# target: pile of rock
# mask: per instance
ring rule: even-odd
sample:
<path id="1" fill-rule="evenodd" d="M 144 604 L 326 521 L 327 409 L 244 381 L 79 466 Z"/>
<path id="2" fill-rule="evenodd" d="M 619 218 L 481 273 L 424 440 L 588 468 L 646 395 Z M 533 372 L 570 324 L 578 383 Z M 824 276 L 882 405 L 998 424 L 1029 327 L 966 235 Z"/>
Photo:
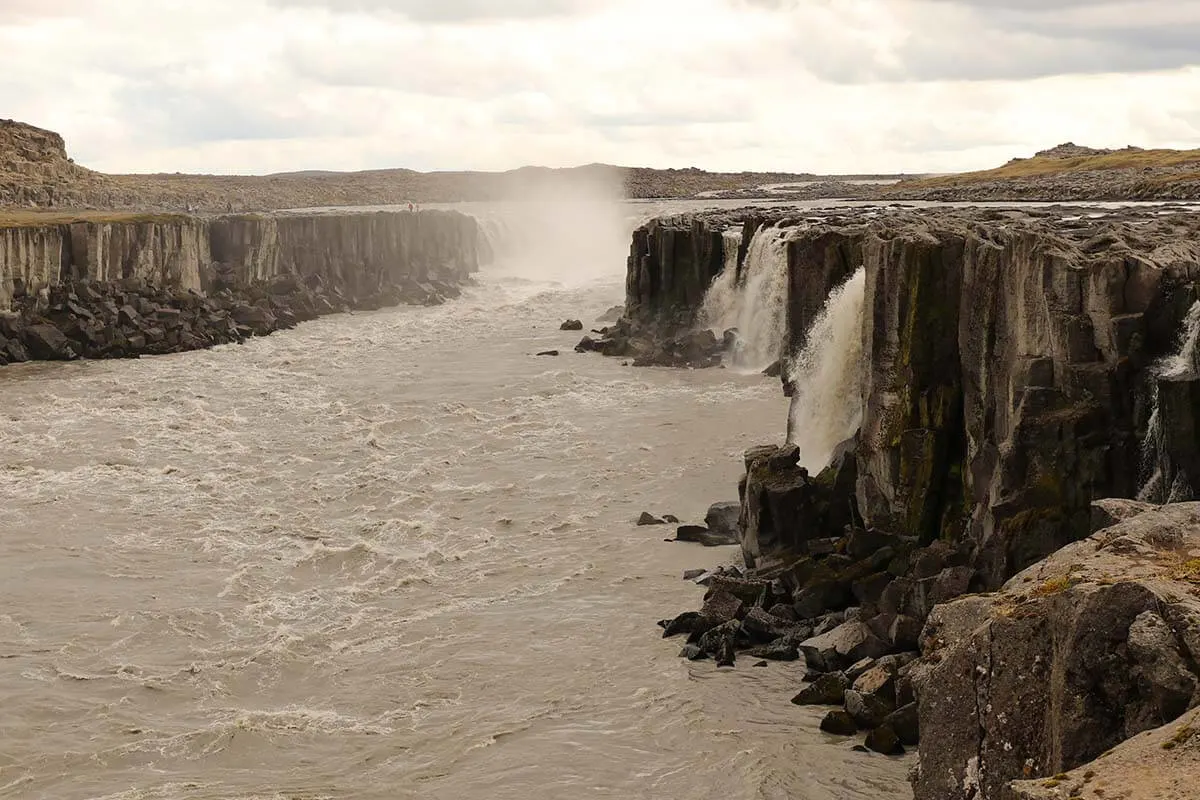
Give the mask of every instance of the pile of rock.
<path id="1" fill-rule="evenodd" d="M 313 275 L 306 279 L 284 274 L 270 282 L 240 287 L 226 286 L 206 296 L 195 292 L 154 286 L 136 277 L 112 283 L 81 281 L 58 285 L 32 296 L 18 289 L 11 312 L 0 313 L 0 365 L 35 360 L 62 360 L 135 357 L 202 349 L 268 334 L 326 314 L 355 310 L 371 310 L 402 304 L 437 304 L 462 293 L 455 285 L 441 282 L 390 284 L 366 296 L 353 296 Z M 220 265 L 214 265 L 212 284 L 222 286 Z"/>
<path id="2" fill-rule="evenodd" d="M 736 332 L 729 331 L 720 339 L 709 329 L 692 331 L 672 336 L 659 336 L 642 331 L 635 331 L 627 320 L 622 319 L 615 324 L 593 332 L 600 338 L 585 336 L 575 348 L 576 352 L 595 352 L 607 356 L 631 358 L 633 366 L 654 366 L 698 368 L 721 367 L 726 353 L 736 339 Z"/>

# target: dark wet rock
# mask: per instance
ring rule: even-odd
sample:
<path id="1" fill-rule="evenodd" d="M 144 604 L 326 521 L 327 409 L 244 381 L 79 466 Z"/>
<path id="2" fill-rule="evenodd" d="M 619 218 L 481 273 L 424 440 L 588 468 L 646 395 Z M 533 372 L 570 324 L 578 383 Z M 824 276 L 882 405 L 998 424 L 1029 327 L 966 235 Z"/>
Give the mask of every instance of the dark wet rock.
<path id="1" fill-rule="evenodd" d="M 694 543 L 701 543 L 703 538 L 707 536 L 709 532 L 707 528 L 703 526 L 691 525 L 683 525 L 678 527 L 676 534 L 676 541 Z"/>
<path id="2" fill-rule="evenodd" d="M 698 643 L 700 649 L 714 657 L 719 667 L 726 666 L 734 666 L 736 659 L 736 648 L 738 636 L 741 632 L 741 624 L 738 620 L 733 619 L 706 632 L 700 639 Z"/>
<path id="3" fill-rule="evenodd" d="M 566 320 L 560 325 L 560 330 L 565 331 L 583 331 L 584 326 L 581 320 Z"/>
<path id="4" fill-rule="evenodd" d="M 757 668 L 764 668 L 769 667 L 769 661 L 758 661 L 753 666 Z"/>
<path id="5" fill-rule="evenodd" d="M 876 665 L 876 659 L 872 658 L 864 658 L 857 662 L 846 670 L 845 673 L 849 681 L 853 684 L 858 678 Z"/>
<path id="6" fill-rule="evenodd" d="M 854 736 L 858 733 L 858 726 L 850 715 L 843 710 L 832 710 L 825 715 L 820 724 L 820 730 L 832 735 L 845 737 Z"/>
<path id="7" fill-rule="evenodd" d="M 915 702 L 911 702 L 889 715 L 884 721 L 884 725 L 891 729 L 896 734 L 902 745 L 908 747 L 914 747 L 918 745 L 920 740 L 918 707 Z"/>
<path id="8" fill-rule="evenodd" d="M 865 741 L 865 746 L 873 752 L 891 756 L 905 755 L 905 750 L 898 735 L 889 726 L 885 724 L 869 732 Z"/>
<path id="9" fill-rule="evenodd" d="M 708 657 L 708 653 L 698 644 L 686 644 L 678 656 L 691 661 L 697 661 L 702 660 Z"/>
<path id="10" fill-rule="evenodd" d="M 71 341 L 57 327 L 47 324 L 34 324 L 25 329 L 24 345 L 28 352 L 34 359 L 43 360 L 73 360 L 79 357 Z"/>
<path id="11" fill-rule="evenodd" d="M 688 581 L 692 581 L 705 575 L 708 571 L 703 569 L 693 569 L 691 570 L 686 570 L 683 574 L 683 580 Z"/>
<path id="12" fill-rule="evenodd" d="M 792 700 L 793 705 L 842 705 L 845 693 L 849 687 L 849 682 L 844 674 L 840 672 L 824 673 L 814 682 L 800 691 Z"/>
<path id="13" fill-rule="evenodd" d="M 768 613 L 772 616 L 787 622 L 798 622 L 800 618 L 792 605 L 785 603 L 778 603 L 768 608 Z"/>
<path id="14" fill-rule="evenodd" d="M 704 619 L 699 612 L 684 612 L 673 619 L 659 622 L 664 629 L 663 637 L 668 638 L 685 634 L 691 634 L 704 623 Z"/>
<path id="15" fill-rule="evenodd" d="M 745 606 L 742 600 L 728 592 L 720 590 L 714 592 L 710 590 L 710 594 L 706 599 L 700 613 L 703 618 L 712 622 L 714 627 L 739 618 L 743 615 Z"/>
<path id="16" fill-rule="evenodd" d="M 798 661 L 801 657 L 796 643 L 789 637 L 784 636 L 764 646 L 756 647 L 748 651 L 749 656 L 773 661 L 790 662 Z"/>
<path id="17" fill-rule="evenodd" d="M 874 635 L 866 625 L 860 622 L 844 623 L 831 631 L 820 635 L 801 643 L 800 648 L 808 663 L 827 670 L 840 669 L 851 665 L 865 658 L 873 657 L 877 658 L 887 653 L 888 645 Z"/>
<path id="18" fill-rule="evenodd" d="M 680 519 L 675 516 L 670 514 L 665 514 L 667 515 L 663 515 L 663 520 L 668 524 L 680 524 Z"/>
<path id="19" fill-rule="evenodd" d="M 560 351 L 556 350 L 548 350 L 537 353 L 536 355 L 540 357 L 545 356 L 550 356 L 552 357 L 560 355 Z"/>
<path id="20" fill-rule="evenodd" d="M 772 642 L 785 636 L 789 633 L 792 626 L 786 622 L 772 616 L 761 608 L 755 608 L 749 609 L 742 621 L 744 629 L 751 639 L 760 644 Z"/>
<path id="21" fill-rule="evenodd" d="M 847 689 L 844 695 L 844 700 L 846 711 L 862 729 L 872 729 L 882 724 L 883 720 L 895 710 L 895 702 L 889 702 L 884 698 L 872 695 L 866 695 L 854 689 Z"/>
<path id="22" fill-rule="evenodd" d="M 657 517 L 647 512 L 642 512 L 637 522 L 637 526 L 655 526 L 667 524 L 665 520 Z"/>
<path id="23" fill-rule="evenodd" d="M 714 503 L 708 510 L 705 517 L 705 524 L 711 534 L 719 536 L 725 536 L 732 540 L 731 543 L 738 544 L 740 533 L 739 519 L 741 512 L 741 504 L 737 502 Z"/>
<path id="24" fill-rule="evenodd" d="M 709 589 L 709 594 L 720 592 L 731 594 L 741 600 L 747 607 L 762 606 L 762 600 L 769 595 L 770 583 L 766 581 L 749 579 L 737 576 L 730 571 L 717 575 L 714 579 Z"/>
<path id="25" fill-rule="evenodd" d="M 781 377 L 783 370 L 783 364 L 781 360 L 777 360 L 761 372 L 766 377 Z"/>

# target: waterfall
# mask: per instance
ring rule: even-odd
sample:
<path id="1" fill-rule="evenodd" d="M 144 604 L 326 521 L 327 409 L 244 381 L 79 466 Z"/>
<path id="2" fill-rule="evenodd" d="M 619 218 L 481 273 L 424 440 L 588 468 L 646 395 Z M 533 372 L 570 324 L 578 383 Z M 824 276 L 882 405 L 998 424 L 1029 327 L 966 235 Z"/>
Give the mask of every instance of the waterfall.
<path id="1" fill-rule="evenodd" d="M 730 328 L 737 328 L 739 336 L 738 345 L 730 356 L 731 366 L 758 372 L 780 358 L 786 327 L 787 270 L 786 230 L 775 227 L 759 228 L 751 240 L 742 270 L 738 271 L 727 250 L 725 267 L 708 289 L 699 316 L 700 324 L 719 334 Z M 727 249 L 731 239 L 726 239 Z"/>
<path id="2" fill-rule="evenodd" d="M 850 278 L 832 291 L 807 333 L 806 345 L 790 364 L 789 377 L 796 387 L 789 413 L 789 441 L 800 448 L 800 463 L 814 473 L 826 466 L 836 446 L 854 435 L 861 425 L 863 414 L 863 394 L 866 371 L 863 355 L 863 319 L 865 295 L 865 269 L 860 267 Z"/>
<path id="3" fill-rule="evenodd" d="M 727 330 L 735 326 L 737 322 L 739 296 L 738 265 L 738 256 L 742 238 L 740 229 L 731 229 L 722 232 L 724 259 L 724 265 L 722 271 L 714 280 L 706 292 L 698 317 L 699 326 L 711 330 L 719 337 Z"/>
<path id="4" fill-rule="evenodd" d="M 1166 429 L 1163 423 L 1159 399 L 1159 380 L 1174 380 L 1200 377 L 1200 300 L 1191 306 L 1186 316 L 1176 352 L 1156 362 L 1150 369 L 1150 397 L 1152 410 L 1142 448 L 1141 472 L 1143 479 L 1138 499 L 1147 502 L 1169 503 L 1192 499 L 1193 489 L 1188 482 L 1188 476 L 1173 467 L 1167 448 Z"/>

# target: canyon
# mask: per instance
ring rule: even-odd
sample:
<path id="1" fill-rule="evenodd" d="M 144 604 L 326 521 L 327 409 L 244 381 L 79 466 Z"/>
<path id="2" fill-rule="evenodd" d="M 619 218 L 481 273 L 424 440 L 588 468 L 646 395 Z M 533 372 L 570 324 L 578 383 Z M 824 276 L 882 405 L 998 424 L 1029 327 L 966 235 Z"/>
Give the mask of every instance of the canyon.
<path id="1" fill-rule="evenodd" d="M 491 257 L 486 239 L 475 218 L 451 211 L 424 210 L 413 212 L 229 215 L 210 218 L 171 214 L 69 216 L 59 221 L 42 217 L 0 227 L 0 365 L 32 359 L 69 360 L 76 358 L 130 357 L 198 349 L 270 333 L 325 314 L 408 303 L 433 304 L 458 295 L 463 284 Z"/>
<path id="2" fill-rule="evenodd" d="M 1160 209 L 1051 207 L 998 209 L 749 209 L 657 219 L 635 232 L 628 262 L 626 315 L 585 347 L 647 365 L 678 365 L 682 346 L 706 343 L 687 365 L 738 368 L 738 348 L 748 330 L 711 328 L 714 319 L 767 320 L 785 392 L 793 397 L 785 439 L 746 452 L 739 531 L 748 576 L 708 576 L 704 608 L 663 622 L 665 636 L 688 635 L 684 656 L 732 665 L 741 650 L 758 659 L 805 659 L 813 684 L 793 702 L 837 705 L 821 728 L 844 735 L 868 729 L 867 748 L 895 754 L 923 737 L 912 782 L 917 800 L 984 800 L 1052 796 L 1104 796 L 1105 786 L 1129 787 L 1128 797 L 1186 797 L 1197 744 L 1181 715 L 1200 704 L 1200 572 L 1200 522 L 1195 507 L 1200 327 L 1200 220 L 1185 207 Z M 1127 748 L 1146 748 L 1143 732 L 1163 745 L 1155 762 L 1169 773 L 1152 796 L 1130 770 Z M 762 298 L 763 281 L 779 286 L 774 298 Z"/>

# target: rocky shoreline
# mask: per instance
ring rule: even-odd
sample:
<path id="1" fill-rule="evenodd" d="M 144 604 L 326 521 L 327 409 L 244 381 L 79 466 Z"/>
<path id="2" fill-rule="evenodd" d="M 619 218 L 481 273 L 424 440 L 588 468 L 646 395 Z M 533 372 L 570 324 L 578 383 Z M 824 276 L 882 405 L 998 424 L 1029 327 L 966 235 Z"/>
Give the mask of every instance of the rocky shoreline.
<path id="1" fill-rule="evenodd" d="M 407 304 L 433 305 L 455 297 L 489 254 L 475 219 L 455 212 L 426 211 L 411 213 L 228 216 L 215 218 L 170 215 L 109 221 L 0 227 L 0 365 L 27 361 L 138 357 L 200 349 L 266 335 L 327 314 Z"/>
<path id="2" fill-rule="evenodd" d="M 1190 327 L 1200 302 L 1200 215 L 1127 209 L 1102 215 L 1083 210 L 880 210 L 716 213 L 655 221 L 634 234 L 625 316 L 606 340 L 611 355 L 664 352 L 661 344 L 694 335 L 703 294 L 722 269 L 743 268 L 746 236 L 737 261 L 714 252 L 730 227 L 786 227 L 788 320 L 779 343 L 785 377 L 798 359 L 812 358 L 807 337 L 827 297 L 857 269 L 864 269 L 861 373 L 845 403 L 861 402 L 861 422 L 821 470 L 808 471 L 815 458 L 791 443 L 753 448 L 746 455 L 738 530 L 746 574 L 707 575 L 703 607 L 660 622 L 667 637 L 687 636 L 681 655 L 732 667 L 740 659 L 805 660 L 808 681 L 792 702 L 833 706 L 820 727 L 847 738 L 866 732 L 865 749 L 893 755 L 920 743 L 912 782 L 917 800 L 1010 800 L 1046 797 L 1102 797 L 1120 785 L 1129 797 L 1187 798 L 1200 744 L 1184 717 L 1200 704 L 1200 504 L 1193 503 L 1197 474 L 1200 352 Z M 1155 740 L 1157 778 L 1140 782 L 1133 764 Z M 1131 501 L 1158 488 L 1163 506 Z M 793 385 L 794 406 L 819 386 Z M 790 428 L 822 423 L 793 413 Z"/>

